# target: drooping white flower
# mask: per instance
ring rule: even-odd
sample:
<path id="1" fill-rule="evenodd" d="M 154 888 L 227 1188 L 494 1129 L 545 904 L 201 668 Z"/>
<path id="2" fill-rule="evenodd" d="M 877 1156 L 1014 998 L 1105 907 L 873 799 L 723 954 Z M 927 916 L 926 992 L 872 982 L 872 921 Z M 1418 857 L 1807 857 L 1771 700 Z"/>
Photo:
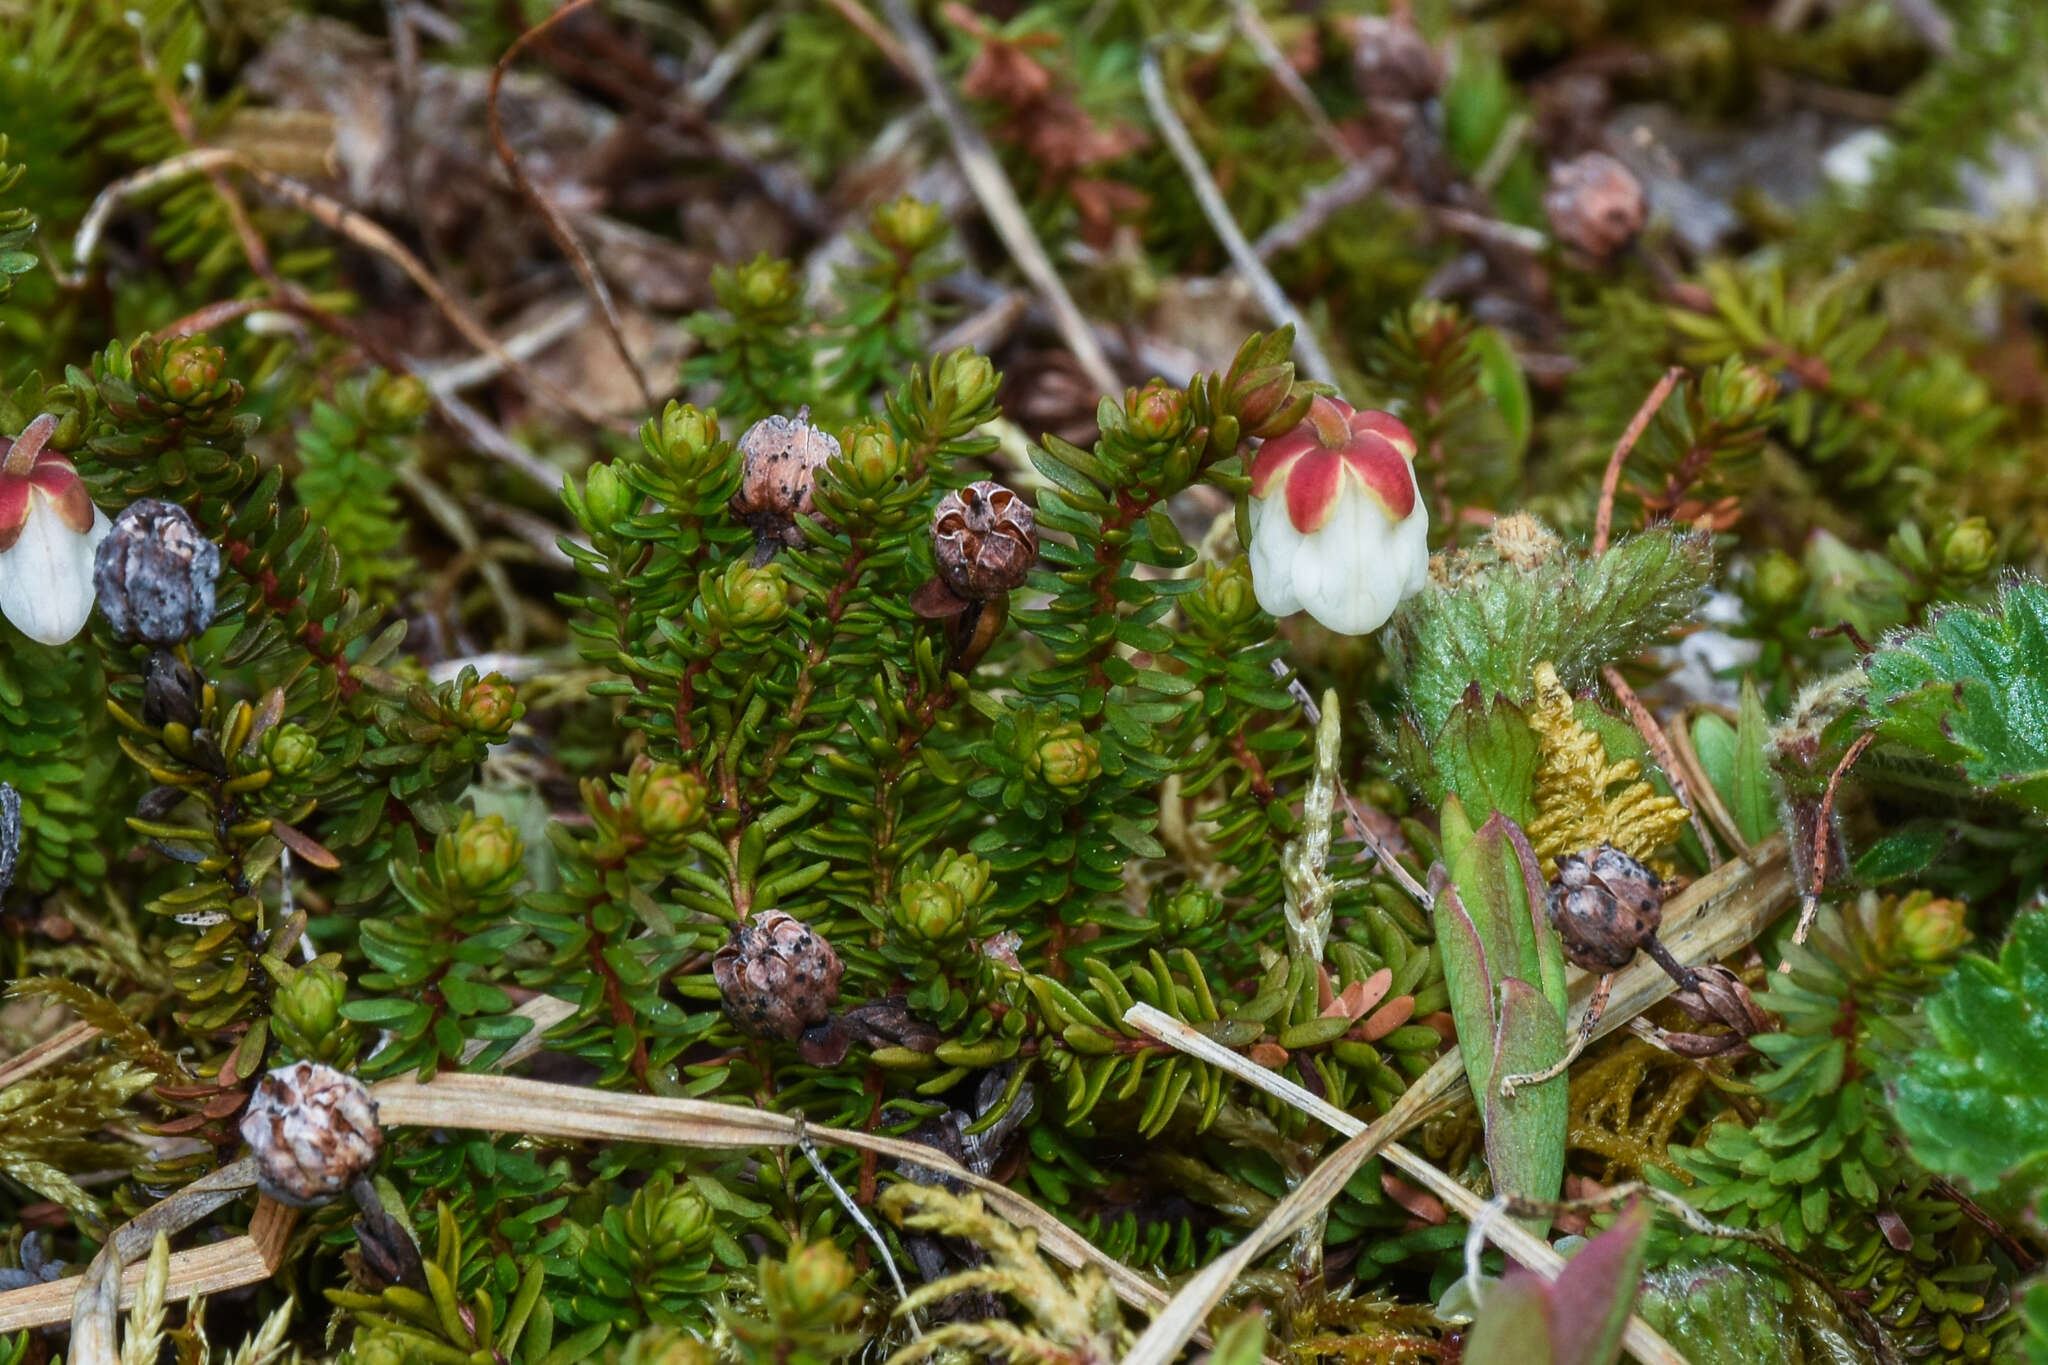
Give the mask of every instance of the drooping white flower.
<path id="1" fill-rule="evenodd" d="M 57 418 L 45 413 L 12 440 L 0 436 L 0 613 L 30 638 L 51 646 L 66 643 L 84 626 L 94 603 L 94 556 L 111 527 L 107 517 L 95 506 L 69 458 L 44 447 L 57 426 Z"/>
<path id="2" fill-rule="evenodd" d="M 1318 396 L 1301 425 L 1265 443 L 1251 463 L 1250 562 L 1255 593 L 1261 607 L 1279 617 L 1302 610 L 1330 630 L 1349 635 L 1367 634 L 1384 624 L 1402 600 L 1421 589 L 1428 577 L 1427 512 L 1413 472 L 1414 438 L 1403 424 L 1385 411 L 1357 411 L 1340 400 Z"/>

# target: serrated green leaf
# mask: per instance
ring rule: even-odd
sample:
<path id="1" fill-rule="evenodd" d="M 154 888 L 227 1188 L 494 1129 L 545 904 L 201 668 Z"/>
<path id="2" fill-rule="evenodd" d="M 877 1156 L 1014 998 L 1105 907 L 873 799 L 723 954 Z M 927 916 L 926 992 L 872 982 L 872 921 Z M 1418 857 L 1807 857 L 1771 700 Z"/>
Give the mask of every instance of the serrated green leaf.
<path id="1" fill-rule="evenodd" d="M 1925 1009 L 1935 1045 L 1898 1060 L 1891 1078 L 1897 1119 L 1916 1157 L 1930 1169 L 1985 1190 L 2010 1181 L 2015 1194 L 2031 1202 L 2048 1183 L 2048 1068 L 2048 911 L 2036 910 L 2019 917 L 1997 961 L 1977 955 L 1965 956 Z"/>

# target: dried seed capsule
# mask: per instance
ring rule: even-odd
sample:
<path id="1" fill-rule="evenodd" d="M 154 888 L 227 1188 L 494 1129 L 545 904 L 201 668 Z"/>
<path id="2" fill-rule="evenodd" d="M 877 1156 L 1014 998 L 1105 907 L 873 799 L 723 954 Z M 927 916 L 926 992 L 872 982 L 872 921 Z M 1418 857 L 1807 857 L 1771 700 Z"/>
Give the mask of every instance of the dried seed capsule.
<path id="1" fill-rule="evenodd" d="M 824 1022 L 839 999 L 839 984 L 845 968 L 830 944 L 807 925 L 777 908 L 739 925 L 729 941 L 714 954 L 713 970 L 727 1015 L 744 1031 L 759 1036 L 793 1041 L 807 1029 Z"/>
<path id="2" fill-rule="evenodd" d="M 1590 972 L 1610 972 L 1625 966 L 1654 937 L 1660 925 L 1664 883 L 1651 870 L 1613 845 L 1603 844 L 1588 853 L 1566 855 L 1558 860 L 1558 873 L 1550 888 L 1549 914 L 1569 960 Z"/>
<path id="3" fill-rule="evenodd" d="M 352 1076 L 317 1062 L 303 1060 L 269 1072 L 257 1085 L 239 1130 L 258 1161 L 258 1186 L 265 1195 L 299 1207 L 328 1202 L 376 1163 L 382 1144 L 376 1105 L 365 1086 Z"/>
<path id="4" fill-rule="evenodd" d="M 1012 490 L 985 479 L 945 495 L 935 510 L 931 531 L 939 575 L 953 595 L 967 601 L 983 601 L 1020 587 L 1037 555 L 1036 520 L 1029 506 Z"/>
<path id="5" fill-rule="evenodd" d="M 1543 206 L 1553 231 L 1562 243 L 1600 262 L 1627 246 L 1643 228 L 1646 217 L 1646 200 L 1639 180 L 1622 162 L 1604 153 L 1593 152 L 1553 166 Z"/>
<path id="6" fill-rule="evenodd" d="M 804 538 L 794 518 L 816 516 L 813 489 L 817 469 L 842 452 L 838 440 L 809 423 L 809 406 L 803 406 L 794 419 L 775 414 L 757 422 L 743 435 L 738 445 L 743 458 L 742 484 L 729 505 L 755 532 L 762 561 L 779 545 L 801 547 Z"/>
<path id="7" fill-rule="evenodd" d="M 145 498 L 121 511 L 94 557 L 94 580 L 99 602 L 117 636 L 169 648 L 205 631 L 215 615 L 215 586 L 220 562 L 219 548 L 202 533 L 182 506 Z"/>
<path id="8" fill-rule="evenodd" d="M 1404 18 L 1371 16 L 1356 21 L 1353 70 L 1360 90 L 1368 99 L 1404 103 L 1418 103 L 1435 95 L 1442 81 L 1442 70 L 1436 53 L 1411 22 Z"/>

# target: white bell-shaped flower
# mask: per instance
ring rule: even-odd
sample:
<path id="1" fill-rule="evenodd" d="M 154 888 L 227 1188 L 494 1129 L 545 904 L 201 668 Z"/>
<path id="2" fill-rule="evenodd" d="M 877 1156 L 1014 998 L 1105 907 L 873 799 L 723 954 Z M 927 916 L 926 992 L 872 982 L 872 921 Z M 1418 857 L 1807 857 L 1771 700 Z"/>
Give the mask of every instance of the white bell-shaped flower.
<path id="1" fill-rule="evenodd" d="M 1384 624 L 1401 601 L 1423 588 L 1428 576 L 1427 513 L 1413 470 L 1415 440 L 1403 423 L 1384 411 L 1359 411 L 1334 398 L 1317 397 L 1301 425 L 1264 443 L 1252 461 L 1249 556 L 1255 594 L 1261 607 L 1278 617 L 1302 610 L 1329 630 L 1350 635 L 1368 634 Z"/>
<path id="2" fill-rule="evenodd" d="M 66 644 L 84 626 L 94 603 L 94 560 L 97 547 L 110 531 L 109 519 L 96 507 L 68 457 L 44 447 L 57 426 L 57 419 L 45 413 L 12 440 L 0 436 L 0 614 L 31 639 L 50 645 Z"/>

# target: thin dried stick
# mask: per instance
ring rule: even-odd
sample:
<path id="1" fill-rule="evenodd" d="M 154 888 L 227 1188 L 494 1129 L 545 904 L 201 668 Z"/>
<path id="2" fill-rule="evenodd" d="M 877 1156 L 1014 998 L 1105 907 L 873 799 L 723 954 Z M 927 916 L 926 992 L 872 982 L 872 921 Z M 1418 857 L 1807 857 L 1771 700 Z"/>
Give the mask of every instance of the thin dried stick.
<path id="1" fill-rule="evenodd" d="M 920 79 L 918 68 L 904 45 L 857 0 L 825 0 L 826 4 L 871 42 L 898 71 L 915 81 Z"/>
<path id="2" fill-rule="evenodd" d="M 1235 22 L 1269 73 L 1301 110 L 1316 133 L 1341 161 L 1350 162 L 1352 149 L 1325 113 L 1302 77 L 1287 60 L 1252 0 L 1229 0 Z"/>
<path id="3" fill-rule="evenodd" d="M 1621 471 L 1627 457 L 1674 388 L 1686 373 L 1683 367 L 1673 365 L 1659 380 L 1631 420 L 1614 449 L 1603 476 L 1592 547 L 1594 554 L 1604 553 L 1609 543 L 1614 501 L 1617 493 Z"/>
<path id="4" fill-rule="evenodd" d="M 1851 745 L 1830 775 L 1817 813 L 1812 840 L 1812 886 L 1802 894 L 1800 915 L 1792 936 L 1794 945 L 1804 945 L 1819 912 L 1821 895 L 1825 889 L 1829 868 L 1833 813 L 1839 785 L 1848 770 L 1876 738 L 1876 731 L 1869 731 L 1860 736 Z M 1787 974 L 1792 968 L 1788 958 L 1779 964 L 1778 971 Z"/>
<path id="5" fill-rule="evenodd" d="M 515 38 L 493 67 L 487 94 L 487 116 L 495 150 L 519 193 L 540 215 L 551 237 L 567 256 L 578 277 L 598 305 L 607 335 L 631 376 L 645 408 L 652 410 L 657 404 L 637 361 L 626 341 L 611 291 L 557 207 L 532 184 L 505 136 L 500 108 L 501 87 L 507 70 L 525 48 L 565 18 L 593 4 L 596 0 L 569 0 L 556 11 Z"/>
<path id="6" fill-rule="evenodd" d="M 1603 668 L 1603 676 L 1644 740 L 1652 756 L 1670 781 L 1677 799 L 1691 814 L 1698 811 L 1685 774 L 1663 730 L 1617 668 L 1611 665 Z M 1709 865 L 1718 862 L 1719 852 L 1706 822 L 1694 816 L 1694 830 L 1701 840 Z"/>
<path id="7" fill-rule="evenodd" d="M 1270 261 L 1274 256 L 1304 244 L 1338 212 L 1371 196 L 1392 163 L 1392 153 L 1386 149 L 1379 149 L 1364 159 L 1352 161 L 1335 177 L 1306 191 L 1299 206 L 1290 217 L 1272 226 L 1252 246 L 1260 261 Z"/>
<path id="8" fill-rule="evenodd" d="M 883 7 L 927 102 L 945 126 L 957 160 L 985 214 L 1021 270 L 1045 300 L 1063 341 L 1094 385 L 1105 395 L 1117 394 L 1122 385 L 1093 332 L 1034 233 L 1015 192 L 985 138 L 961 108 L 939 72 L 933 43 L 906 0 L 882 0 Z"/>
<path id="9" fill-rule="evenodd" d="M 1155 48 L 1148 44 L 1141 61 L 1140 82 L 1147 107 L 1189 183 L 1204 214 L 1274 327 L 1292 326 L 1303 373 L 1313 380 L 1332 382 L 1336 374 L 1307 321 L 1278 284 L 1236 222 L 1185 125 L 1173 109 Z"/>
<path id="10" fill-rule="evenodd" d="M 1711 782 L 1706 779 L 1690 738 L 1685 719 L 1683 715 L 1666 732 L 1678 762 L 1687 774 L 1693 794 L 1700 802 L 1700 808 L 1734 850 L 1740 853 L 1747 852 L 1750 847 Z"/>
<path id="11" fill-rule="evenodd" d="M 1139 1002 L 1126 1012 L 1124 1021 L 1152 1037 L 1215 1066 L 1309 1114 L 1352 1140 L 1325 1162 L 1326 1166 L 1354 1154 L 1354 1147 L 1376 1148 L 1390 1163 L 1416 1179 L 1522 1264 L 1551 1280 L 1564 1268 L 1564 1258 L 1542 1239 L 1517 1223 L 1487 1221 L 1487 1202 L 1393 1139 L 1399 1130 L 1389 1126 L 1377 1143 L 1361 1143 L 1366 1134 L 1382 1127 L 1408 1102 L 1408 1096 L 1370 1126 L 1302 1087 L 1236 1053 L 1150 1005 Z M 1684 1358 L 1642 1319 L 1632 1317 L 1623 1340 L 1644 1365 L 1685 1365 Z M 1139 1365 L 1146 1342 L 1143 1337 L 1122 1365 Z M 1185 1336 L 1156 1360 L 1164 1365 L 1185 1341 Z M 1364 1150 L 1356 1165 L 1376 1152 Z M 1247 1269 L 1256 1255 L 1243 1261 Z"/>
<path id="12" fill-rule="evenodd" d="M 887 1241 L 866 1214 L 824 1164 L 807 1134 L 803 1119 L 799 1114 L 795 1140 L 805 1159 L 844 1211 L 875 1247 L 887 1271 L 899 1301 L 908 1300 L 909 1293 Z M 905 1313 L 914 1335 L 922 1335 L 923 1329 L 915 1310 Z"/>

